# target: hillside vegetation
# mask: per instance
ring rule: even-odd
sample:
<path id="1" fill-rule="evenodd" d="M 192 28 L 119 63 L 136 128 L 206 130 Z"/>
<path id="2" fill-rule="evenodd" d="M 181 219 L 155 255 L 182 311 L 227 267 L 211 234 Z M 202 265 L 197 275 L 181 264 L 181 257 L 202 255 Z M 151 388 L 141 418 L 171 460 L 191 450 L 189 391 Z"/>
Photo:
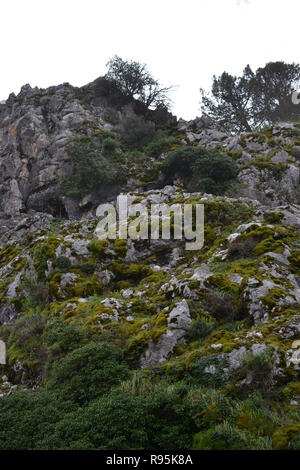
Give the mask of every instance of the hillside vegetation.
<path id="1" fill-rule="evenodd" d="M 0 221 L 0 337 L 7 347 L 7 364 L 0 367 L 0 449 L 300 449 L 299 402 L 300 398 L 299 363 L 295 360 L 299 335 L 300 289 L 300 194 L 299 189 L 300 123 L 277 123 L 257 132 L 233 135 L 215 126 L 205 117 L 186 122 L 165 114 L 163 126 L 156 115 L 140 115 L 133 102 L 117 107 L 107 100 L 103 79 L 78 90 L 67 84 L 42 91 L 25 87 L 20 94 L 1 106 L 0 161 Z M 120 192 L 128 194 L 130 200 L 148 208 L 153 203 L 174 203 L 205 204 L 205 240 L 203 248 L 197 251 L 185 251 L 185 240 L 100 240 L 95 237 L 97 222 L 95 207 L 106 201 L 115 202 Z"/>

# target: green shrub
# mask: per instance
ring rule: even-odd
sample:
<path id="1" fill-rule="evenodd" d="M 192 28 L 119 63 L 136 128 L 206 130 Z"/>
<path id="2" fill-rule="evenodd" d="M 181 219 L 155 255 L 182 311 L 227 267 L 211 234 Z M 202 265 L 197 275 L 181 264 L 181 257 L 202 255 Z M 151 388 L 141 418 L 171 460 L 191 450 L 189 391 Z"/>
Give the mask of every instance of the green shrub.
<path id="1" fill-rule="evenodd" d="M 107 137 L 109 138 L 104 139 L 102 144 L 102 148 L 105 155 L 106 154 L 110 155 L 114 154 L 117 149 L 119 144 L 118 143 L 116 140 L 110 137 Z"/>
<path id="2" fill-rule="evenodd" d="M 28 277 L 30 278 L 25 278 L 24 283 L 24 288 L 25 300 L 23 304 L 24 309 L 29 312 L 36 309 L 38 306 L 42 310 L 48 302 L 49 298 L 49 290 L 48 285 L 41 281 L 37 281 L 34 277 Z"/>
<path id="3" fill-rule="evenodd" d="M 119 263 L 112 261 L 111 268 L 116 277 L 116 281 L 128 280 L 139 281 L 148 275 L 152 274 L 152 270 L 146 265 L 142 264 L 138 264 L 132 263 L 133 264 Z"/>
<path id="4" fill-rule="evenodd" d="M 205 432 L 201 432 L 195 435 L 194 439 L 194 443 L 193 450 L 241 450 L 249 448 L 248 443 L 247 435 L 241 430 L 227 421 L 222 422 L 224 423 L 219 424 Z"/>
<path id="5" fill-rule="evenodd" d="M 71 262 L 69 258 L 64 256 L 60 256 L 55 259 L 55 267 L 60 270 L 68 270 L 71 266 Z"/>
<path id="6" fill-rule="evenodd" d="M 89 243 L 88 248 L 88 250 L 95 255 L 99 256 L 103 254 L 104 254 L 105 250 L 106 249 L 108 245 L 108 241 L 106 240 L 102 240 L 94 239 Z"/>
<path id="7" fill-rule="evenodd" d="M 22 392 L 0 400 L 0 449 L 101 449 L 106 450 L 167 449 L 190 448 L 192 443 L 192 435 L 197 431 L 189 412 L 189 402 L 182 400 L 188 388 L 180 385 L 172 386 L 166 383 L 155 385 L 151 384 L 141 394 L 134 391 L 125 391 L 124 387 L 112 389 L 110 393 L 99 397 L 81 408 L 71 402 L 59 389 L 52 391 Z"/>
<path id="8" fill-rule="evenodd" d="M 119 165 L 104 157 L 101 144 L 89 138 L 81 139 L 73 139 L 67 146 L 67 153 L 70 155 L 73 168 L 71 176 L 64 179 L 61 184 L 63 192 L 67 195 L 73 197 L 81 197 L 93 191 L 101 191 L 105 190 L 109 192 L 112 185 L 121 184 L 124 180 L 124 174 Z"/>
<path id="9" fill-rule="evenodd" d="M 285 426 L 279 427 L 274 433 L 272 440 L 274 450 L 300 450 L 300 426 L 299 422 L 294 422 L 296 423 L 291 423 Z"/>
<path id="10" fill-rule="evenodd" d="M 63 415 L 52 432 L 45 436 L 40 435 L 41 443 L 41 447 L 49 449 L 87 449 L 110 450 L 114 449 L 123 450 L 134 450 L 147 448 L 148 439 L 147 432 L 147 417 L 143 405 L 143 398 L 129 393 L 125 394 L 118 389 L 107 395 L 99 398 L 88 405 L 72 413 Z"/>
<path id="11" fill-rule="evenodd" d="M 168 449 L 186 449 L 191 447 L 191 438 L 196 429 L 188 412 L 188 402 L 184 403 L 180 396 L 186 392 L 181 387 L 164 384 L 158 385 L 142 394 L 136 394 L 119 388 L 112 390 L 109 395 L 104 395 L 80 410 L 66 416 L 59 422 L 51 436 L 45 439 L 45 443 L 51 448 L 91 448 L 105 450 Z"/>
<path id="12" fill-rule="evenodd" d="M 141 371 L 130 379 L 83 404 L 81 407 L 65 395 L 64 384 L 52 390 L 22 391 L 0 399 L 0 449 L 75 449 L 134 450 L 139 449 L 172 450 L 185 449 L 210 450 L 271 449 L 271 435 L 274 449 L 299 449 L 299 427 L 295 410 L 290 415 L 290 419 L 286 422 L 286 416 L 282 416 L 278 404 L 264 400 L 261 396 L 255 393 L 249 396 L 243 401 L 237 400 L 235 391 L 227 387 L 220 389 L 199 387 L 183 382 L 171 383 L 157 376 Z M 273 412 L 276 407 L 280 413 Z"/>
<path id="13" fill-rule="evenodd" d="M 272 396 L 274 386 L 273 370 L 274 366 L 273 357 L 273 348 L 269 348 L 259 354 L 247 353 L 244 358 L 241 366 L 236 374 L 236 380 L 241 381 L 245 379 L 251 379 L 246 381 L 247 385 L 244 385 L 244 390 L 247 394 L 251 391 L 259 391 L 264 396 Z"/>
<path id="14" fill-rule="evenodd" d="M 107 391 L 114 385 L 125 379 L 130 375 L 127 366 L 122 361 L 122 356 L 121 351 L 114 346 L 104 343 L 99 343 L 91 342 L 86 345 L 74 350 L 54 365 L 49 377 L 47 385 L 48 389 L 53 390 L 59 389 L 59 393 L 68 399 L 81 404 L 93 399 Z"/>
<path id="15" fill-rule="evenodd" d="M 155 134 L 155 127 L 154 123 L 150 121 L 146 121 L 143 116 L 131 115 L 124 118 L 121 123 L 119 131 L 121 140 L 130 147 L 134 147 L 141 148 L 151 140 Z"/>
<path id="16" fill-rule="evenodd" d="M 22 391 L 0 400 L 0 450 L 17 450 L 28 449 L 47 448 L 47 436 L 51 436 L 54 429 L 54 425 L 61 420 L 63 416 L 74 410 L 77 407 L 68 400 L 61 400 L 59 396 L 50 393 L 45 391 L 38 392 L 28 391 Z M 39 446 L 39 440 L 44 440 L 43 446 Z"/>
<path id="17" fill-rule="evenodd" d="M 226 378 L 223 369 L 228 367 L 228 363 L 227 359 L 219 357 L 215 355 L 212 355 L 207 357 L 206 356 L 199 358 L 195 360 L 187 367 L 186 372 L 186 376 L 195 379 L 198 385 L 201 385 L 207 387 L 218 387 L 222 385 L 226 382 Z M 211 368 L 213 368 L 213 372 L 211 372 Z"/>
<path id="18" fill-rule="evenodd" d="M 176 176 L 183 178 L 187 186 L 191 190 L 197 190 L 206 191 L 218 194 L 224 193 L 234 179 L 236 178 L 237 172 L 233 159 L 220 151 L 215 149 L 207 149 L 200 147 L 186 147 L 171 153 L 162 168 L 168 182 L 172 182 Z"/>
<path id="19" fill-rule="evenodd" d="M 151 157 L 155 158 L 159 157 L 162 153 L 169 151 L 172 146 L 176 143 L 176 139 L 173 137 L 163 135 L 156 138 L 145 147 L 145 153 Z"/>
<path id="20" fill-rule="evenodd" d="M 201 318 L 195 322 L 192 323 L 190 327 L 188 332 L 188 336 L 191 340 L 195 340 L 204 338 L 210 335 L 210 333 L 214 330 L 215 326 L 215 322 L 213 320 L 202 318 Z"/>
<path id="21" fill-rule="evenodd" d="M 208 289 L 205 298 L 205 305 L 209 313 L 218 321 L 222 320 L 227 322 L 231 322 L 239 320 L 243 318 L 246 313 L 245 306 L 240 296 L 229 291 L 214 289 Z"/>
<path id="22" fill-rule="evenodd" d="M 185 383 L 169 384 L 163 380 L 152 388 L 152 390 L 145 395 L 143 406 L 147 414 L 147 428 L 149 443 L 149 448 L 178 450 L 191 448 L 192 442 L 192 436 L 196 429 L 194 421 L 190 413 L 190 403 L 185 398 L 189 388 Z"/>
<path id="23" fill-rule="evenodd" d="M 48 269 L 48 261 L 54 261 L 55 257 L 55 250 L 56 246 L 50 241 L 52 240 L 48 240 L 43 243 L 35 248 L 33 255 L 33 263 L 34 267 L 37 272 L 39 280 L 45 280 L 46 276 L 46 272 Z"/>
<path id="24" fill-rule="evenodd" d="M 48 348 L 51 360 L 59 358 L 73 350 L 78 348 L 80 344 L 84 341 L 85 337 L 84 333 L 73 326 L 68 324 L 64 322 L 60 319 L 55 319 L 46 325 L 43 335 L 43 340 L 45 341 Z"/>

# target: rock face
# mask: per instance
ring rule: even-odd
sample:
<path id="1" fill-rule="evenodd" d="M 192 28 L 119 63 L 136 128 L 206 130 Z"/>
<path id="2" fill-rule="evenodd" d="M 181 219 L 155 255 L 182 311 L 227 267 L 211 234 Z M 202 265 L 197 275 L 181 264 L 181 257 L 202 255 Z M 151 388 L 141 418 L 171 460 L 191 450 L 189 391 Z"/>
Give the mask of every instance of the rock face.
<path id="1" fill-rule="evenodd" d="M 236 191 L 236 195 L 250 198 L 271 206 L 276 206 L 285 202 L 300 202 L 299 187 L 300 180 L 299 159 L 299 145 L 300 129 L 298 124 L 280 123 L 268 130 L 266 134 L 252 133 L 234 136 L 225 133 L 220 129 L 216 129 L 208 118 L 202 117 L 189 122 L 179 121 L 180 129 L 186 131 L 186 143 L 212 148 L 217 146 L 222 148 L 234 157 L 239 168 L 238 178 L 241 185 Z"/>
<path id="2" fill-rule="evenodd" d="M 67 83 L 46 89 L 32 88 L 28 85 L 23 86 L 18 96 L 11 94 L 6 102 L 0 104 L 0 217 L 14 217 L 16 214 L 32 210 L 49 213 L 58 217 L 74 217 L 80 215 L 91 202 L 96 204 L 105 199 L 105 195 L 100 196 L 100 200 L 93 201 L 93 195 L 85 194 L 81 201 L 74 201 L 63 193 L 61 183 L 65 177 L 70 175 L 73 163 L 66 149 L 67 143 L 76 136 L 83 136 L 88 137 L 117 131 L 123 118 L 135 115 L 133 104 L 124 102 L 114 107 L 113 112 L 120 124 L 113 125 L 107 122 L 108 113 L 112 111 L 107 97 L 101 88 L 98 80 L 82 88 L 76 88 Z"/>
<path id="3" fill-rule="evenodd" d="M 81 88 L 73 87 L 67 83 L 46 89 L 32 88 L 26 84 L 17 96 L 11 94 L 7 101 L 0 104 L 0 218 L 14 217 L 18 214 L 34 210 L 60 217 L 78 217 L 87 211 L 96 207 L 99 203 L 115 196 L 123 188 L 118 186 L 105 190 L 100 185 L 97 193 L 83 194 L 79 200 L 66 195 L 62 187 L 62 181 L 72 173 L 74 163 L 66 148 L 69 142 L 78 137 L 89 138 L 109 133 L 118 136 L 124 120 L 129 117 L 136 116 L 133 104 L 125 102 L 118 106 L 109 104 L 107 94 L 103 93 L 98 80 Z M 181 141 L 182 145 L 192 144 L 211 148 L 216 146 L 233 155 L 239 168 L 239 180 L 242 186 L 236 190 L 236 195 L 256 199 L 265 204 L 273 206 L 299 200 L 299 156 L 295 147 L 300 131 L 297 126 L 282 124 L 276 126 L 265 136 L 255 134 L 238 136 L 231 136 L 214 127 L 210 119 L 205 116 L 188 122 L 182 120 L 178 121 L 178 132 L 184 133 L 186 137 Z M 131 185 L 131 190 L 138 182 L 134 175 L 125 188 Z M 116 121 L 106 117 L 112 112 Z M 170 122 L 174 122 L 174 118 L 170 115 Z M 159 180 L 154 185 L 160 185 Z"/>
<path id="4" fill-rule="evenodd" d="M 209 266 L 203 263 L 200 267 L 196 269 L 192 277 L 191 276 L 191 280 L 195 280 L 199 281 L 202 286 L 204 282 L 208 278 L 213 275 L 210 269 Z"/>
<path id="5" fill-rule="evenodd" d="M 141 366 L 146 367 L 154 364 L 163 362 L 171 354 L 178 343 L 183 343 L 186 333 L 191 322 L 191 319 L 188 305 L 186 300 L 181 300 L 171 312 L 168 317 L 167 322 L 168 324 L 166 333 L 160 336 L 157 343 L 153 343 L 152 338 L 149 342 L 148 348 L 145 353 L 144 357 L 141 358 Z"/>
<path id="6" fill-rule="evenodd" d="M 1 211 L 8 216 L 12 216 L 20 212 L 31 209 L 65 215 L 66 212 L 58 190 L 59 178 L 64 176 L 68 170 L 69 163 L 65 151 L 65 145 L 68 139 L 73 135 L 84 120 L 92 117 L 91 113 L 85 108 L 80 103 L 75 89 L 67 84 L 56 87 L 52 87 L 47 90 L 33 89 L 28 85 L 23 87 L 18 97 L 11 95 L 5 104 L 0 106 L 0 116 L 1 120 L 0 131 L 1 202 Z"/>

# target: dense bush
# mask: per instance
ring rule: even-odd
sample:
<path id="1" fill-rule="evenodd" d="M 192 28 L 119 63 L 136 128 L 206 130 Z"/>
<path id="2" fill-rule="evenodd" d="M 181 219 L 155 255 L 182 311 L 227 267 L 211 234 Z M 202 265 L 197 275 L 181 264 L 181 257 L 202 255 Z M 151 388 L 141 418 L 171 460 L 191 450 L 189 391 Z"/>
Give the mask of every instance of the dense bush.
<path id="1" fill-rule="evenodd" d="M 182 178 L 189 190 L 199 190 L 218 194 L 223 193 L 229 186 L 236 176 L 236 170 L 234 162 L 230 157 L 215 149 L 207 149 L 199 147 L 187 147 L 175 151 L 170 154 L 163 168 L 163 172 L 166 176 L 167 182 L 171 183 L 176 177 Z"/>
<path id="2" fill-rule="evenodd" d="M 126 365 L 122 361 L 122 356 L 121 351 L 112 345 L 101 343 L 90 342 L 86 345 L 74 350 L 54 365 L 47 384 L 48 389 L 53 390 L 59 388 L 61 396 L 81 404 L 95 398 L 111 388 L 114 385 L 125 379 L 129 376 L 129 371 Z"/>
<path id="3" fill-rule="evenodd" d="M 153 122 L 147 120 L 142 116 L 133 114 L 125 117 L 122 121 L 120 125 L 119 131 L 122 142 L 126 144 L 130 147 L 134 147 L 141 148 L 146 144 L 151 141 L 155 133 L 155 126 Z"/>
<path id="4" fill-rule="evenodd" d="M 228 368 L 228 361 L 224 358 L 220 358 L 214 355 L 207 357 L 202 357 L 197 359 L 190 364 L 186 371 L 186 376 L 191 378 L 196 381 L 196 383 L 202 386 L 209 387 L 219 387 L 225 384 L 227 380 L 224 374 L 224 368 Z"/>
<path id="5" fill-rule="evenodd" d="M 98 103 L 102 105 L 118 109 L 127 104 L 131 101 L 131 98 L 125 95 L 120 89 L 114 81 L 105 77 L 100 77 L 92 84 L 94 85 L 85 89 L 83 93 L 82 99 L 86 100 L 91 103 Z"/>
<path id="6" fill-rule="evenodd" d="M 60 256 L 55 259 L 55 266 L 57 269 L 64 270 L 68 270 L 71 266 L 71 262 L 69 258 L 65 256 Z"/>
<path id="7" fill-rule="evenodd" d="M 273 447 L 278 449 L 299 448 L 299 426 L 295 421 L 296 414 L 291 413 L 291 420 L 286 422 L 278 406 L 265 400 L 256 392 L 248 395 L 246 400 L 239 400 L 226 388 L 215 389 L 215 385 L 208 386 L 191 385 L 187 382 L 172 383 L 158 378 L 154 381 L 142 373 L 106 391 L 100 387 L 98 397 L 80 406 L 72 401 L 73 397 L 65 395 L 64 384 L 59 382 L 52 390 L 30 391 L 15 393 L 0 400 L 0 449 L 88 449 L 119 450 L 154 449 L 161 450 L 196 449 L 269 449 Z M 73 371 L 75 378 L 82 375 L 82 370 Z M 224 368 L 226 364 L 220 363 L 219 367 Z M 203 370 L 198 378 L 204 377 Z"/>
<path id="8" fill-rule="evenodd" d="M 215 327 L 215 323 L 213 320 L 209 320 L 205 318 L 200 318 L 200 319 L 192 323 L 190 327 L 188 332 L 188 336 L 191 340 L 195 340 L 207 337 L 213 331 Z"/>
<path id="9" fill-rule="evenodd" d="M 102 148 L 105 155 L 110 155 L 114 153 L 117 149 L 119 144 L 118 143 L 116 139 L 109 137 L 108 137 L 104 139 L 102 144 Z"/>
<path id="10" fill-rule="evenodd" d="M 18 382 L 22 379 L 30 381 L 35 380 L 41 373 L 46 356 L 46 349 L 41 339 L 42 334 L 45 326 L 46 320 L 44 316 L 39 313 L 33 312 L 30 314 L 23 314 L 13 323 L 5 325 L 1 331 L 1 336 L 6 343 L 7 347 L 9 364 L 14 364 L 17 360 L 22 361 L 23 367 L 9 368 L 8 373 L 12 381 Z"/>
<path id="11" fill-rule="evenodd" d="M 57 425 L 51 427 L 51 432 L 40 436 L 39 448 L 61 448 L 68 449 L 77 448 L 110 450 L 117 449 L 121 450 L 150 449 L 180 449 L 190 448 L 192 443 L 192 436 L 196 429 L 192 418 L 189 413 L 189 404 L 182 399 L 181 394 L 187 392 L 180 387 L 172 387 L 163 384 L 153 387 L 144 394 L 138 394 L 123 390 L 119 388 L 113 389 L 109 395 L 104 395 L 92 402 L 87 406 L 64 415 Z"/>
<path id="12" fill-rule="evenodd" d="M 61 418 L 71 411 L 77 408 L 71 401 L 60 399 L 59 395 L 54 394 L 44 391 L 39 392 L 23 391 L 0 400 L 0 450 L 12 450 L 35 449 L 40 447 L 39 441 L 45 436 L 51 435 L 54 425 L 61 420 Z"/>
<path id="13" fill-rule="evenodd" d="M 85 340 L 85 334 L 80 330 L 71 325 L 64 322 L 60 319 L 55 319 L 48 323 L 43 333 L 43 338 L 48 348 L 48 352 L 50 359 L 55 359 L 59 358 L 73 350 L 78 348 Z"/>
<path id="14" fill-rule="evenodd" d="M 169 102 L 168 95 L 169 88 L 163 88 L 147 69 L 146 65 L 132 60 L 128 61 L 123 60 L 121 57 L 114 55 L 107 64 L 108 70 L 106 77 L 116 84 L 116 85 L 124 95 L 137 100 L 142 103 L 147 108 L 156 108 L 162 106 L 167 106 Z"/>
<path id="15" fill-rule="evenodd" d="M 244 391 L 246 394 L 250 391 L 260 391 L 263 396 L 269 396 L 274 393 L 273 386 L 274 379 L 273 374 L 274 365 L 273 352 L 272 348 L 255 355 L 251 353 L 245 355 L 243 362 L 237 373 L 236 380 L 246 380 L 247 386 Z"/>
<path id="16" fill-rule="evenodd" d="M 150 388 L 143 394 L 136 393 L 119 388 L 115 388 L 108 394 L 103 395 L 82 408 L 78 408 L 67 396 L 61 394 L 60 388 L 52 391 L 18 393 L 0 401 L 0 449 L 26 449 L 30 448 L 65 449 L 145 449 L 167 449 L 190 448 L 192 443 L 192 436 L 196 429 L 193 420 L 188 411 L 190 406 L 183 399 L 186 392 L 186 387 L 161 384 Z"/>
<path id="17" fill-rule="evenodd" d="M 129 394 L 122 394 L 119 389 L 92 402 L 87 406 L 62 417 L 55 427 L 52 434 L 44 437 L 42 446 L 46 448 L 55 449 L 59 448 L 68 449 L 99 449 L 104 450 L 121 449 L 141 449 L 147 447 L 147 430 L 145 411 L 143 408 L 143 398 Z"/>
<path id="18" fill-rule="evenodd" d="M 120 388 L 113 388 L 109 394 L 104 394 L 81 408 L 71 401 L 72 397 L 61 393 L 61 384 L 51 391 L 31 392 L 18 393 L 0 400 L 0 449 L 31 449 L 35 448 L 56 449 L 154 449 L 167 449 L 190 448 L 192 443 L 192 437 L 196 429 L 190 410 L 189 402 L 184 399 L 188 388 L 184 385 L 171 385 L 164 383 L 154 385 L 150 382 L 142 385 L 142 390 L 132 388 L 133 383 L 129 381 Z M 77 370 L 74 375 L 80 375 L 82 370 Z"/>
<path id="19" fill-rule="evenodd" d="M 257 240 L 253 238 L 238 237 L 237 239 L 232 242 L 229 246 L 228 250 L 229 256 L 230 256 L 235 259 L 243 258 L 247 258 L 253 256 L 253 251 L 254 249 L 257 244 Z"/>
<path id="20" fill-rule="evenodd" d="M 81 197 L 93 191 L 98 191 L 109 190 L 111 185 L 120 184 L 124 179 L 124 175 L 120 170 L 119 165 L 103 155 L 103 149 L 101 144 L 96 142 L 89 138 L 83 138 L 79 139 L 75 139 L 67 145 L 67 151 L 71 158 L 73 168 L 71 176 L 64 179 L 61 184 L 65 194 L 72 197 Z"/>
<path id="21" fill-rule="evenodd" d="M 169 384 L 163 381 L 155 386 L 144 396 L 144 406 L 147 411 L 147 428 L 150 448 L 165 449 L 186 449 L 191 447 L 191 435 L 195 432 L 196 428 L 193 418 L 190 413 L 190 403 L 185 398 L 189 388 L 186 383 Z"/>
<path id="22" fill-rule="evenodd" d="M 47 303 L 49 299 L 49 288 L 43 281 L 38 281 L 34 278 L 30 277 L 29 278 L 25 278 L 24 282 L 24 286 L 25 300 L 23 304 L 24 309 L 28 311 L 36 309 L 37 307 L 44 308 Z"/>
<path id="23" fill-rule="evenodd" d="M 223 449 L 240 450 L 247 448 L 247 434 L 241 430 L 237 427 L 225 420 L 224 422 L 215 426 L 207 431 L 198 433 L 194 439 L 194 450 L 221 450 Z"/>
<path id="24" fill-rule="evenodd" d="M 245 313 L 245 307 L 244 303 L 240 297 L 229 291 L 213 289 L 209 289 L 205 297 L 205 304 L 207 309 L 212 316 L 217 320 L 222 320 L 227 322 L 231 322 L 236 321 L 242 319 Z"/>
<path id="25" fill-rule="evenodd" d="M 163 153 L 169 151 L 172 145 L 173 145 L 177 142 L 176 141 L 175 137 L 171 137 L 163 134 L 158 134 L 145 148 L 145 150 L 146 154 L 150 156 L 155 158 L 159 156 Z"/>

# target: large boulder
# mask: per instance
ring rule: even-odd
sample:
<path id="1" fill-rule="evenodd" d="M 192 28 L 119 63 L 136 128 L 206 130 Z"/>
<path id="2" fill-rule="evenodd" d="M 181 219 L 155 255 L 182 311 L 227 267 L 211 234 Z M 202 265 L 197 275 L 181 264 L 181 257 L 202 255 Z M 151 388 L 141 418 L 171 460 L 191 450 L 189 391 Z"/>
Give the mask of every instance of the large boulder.
<path id="1" fill-rule="evenodd" d="M 150 339 L 147 350 L 141 359 L 141 366 L 146 367 L 158 363 L 163 363 L 173 351 L 175 347 L 178 343 L 184 343 L 184 339 L 190 324 L 192 320 L 191 320 L 189 308 L 187 301 L 184 299 L 176 305 L 170 313 L 167 320 L 168 325 L 166 333 L 160 336 L 156 344 Z"/>

